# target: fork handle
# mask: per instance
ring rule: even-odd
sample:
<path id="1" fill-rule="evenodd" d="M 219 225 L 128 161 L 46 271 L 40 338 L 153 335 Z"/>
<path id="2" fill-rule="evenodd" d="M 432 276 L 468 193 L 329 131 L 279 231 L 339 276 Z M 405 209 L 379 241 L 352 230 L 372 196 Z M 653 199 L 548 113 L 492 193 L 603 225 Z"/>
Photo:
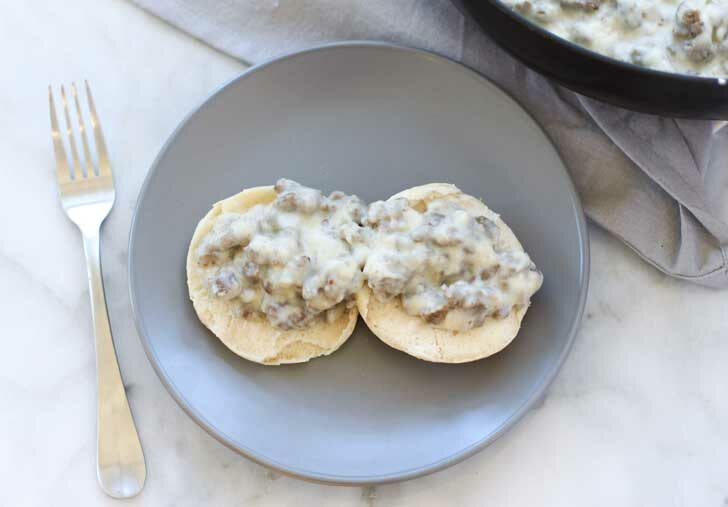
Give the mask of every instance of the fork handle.
<path id="1" fill-rule="evenodd" d="M 97 382 L 97 472 L 99 483 L 105 492 L 114 498 L 128 498 L 140 492 L 145 482 L 146 470 L 143 452 L 127 399 L 117 360 L 107 311 L 100 260 L 100 229 L 94 231 L 83 231 L 83 242 L 87 265 L 90 297 L 95 339 Z"/>

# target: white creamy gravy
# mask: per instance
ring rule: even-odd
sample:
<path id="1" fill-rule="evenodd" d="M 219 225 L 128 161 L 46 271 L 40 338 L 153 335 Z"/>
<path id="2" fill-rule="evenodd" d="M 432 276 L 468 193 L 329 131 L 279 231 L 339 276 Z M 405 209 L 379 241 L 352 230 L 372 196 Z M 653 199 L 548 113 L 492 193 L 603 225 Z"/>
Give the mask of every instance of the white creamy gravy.
<path id="1" fill-rule="evenodd" d="M 728 0 L 528 0 L 503 0 L 505 4 L 557 35 L 605 55 L 642 66 L 665 71 L 708 76 L 728 76 Z"/>
<path id="2" fill-rule="evenodd" d="M 370 252 L 363 271 L 376 298 L 384 301 L 400 295 L 405 313 L 419 316 L 435 327 L 459 331 L 465 331 L 482 325 L 487 317 L 504 318 L 518 308 L 527 307 L 531 296 L 541 287 L 543 277 L 524 251 L 505 249 L 498 225 L 484 216 L 475 216 L 451 200 L 446 199 L 430 201 L 423 211 L 414 210 L 404 198 L 372 203 L 369 207 L 366 223 L 372 230 L 370 237 Z"/>
<path id="3" fill-rule="evenodd" d="M 445 199 L 430 202 L 424 210 L 416 210 L 403 198 L 375 202 L 367 206 L 357 197 L 334 192 L 326 198 L 321 192 L 287 180 L 276 183 L 277 198 L 271 204 L 254 206 L 245 213 L 226 213 L 219 216 L 213 228 L 203 240 L 197 252 L 200 264 L 208 273 L 209 289 L 215 297 L 237 301 L 242 315 L 265 317 L 271 324 L 285 329 L 306 327 L 316 318 L 336 319 L 347 307 L 352 306 L 355 294 L 366 282 L 380 301 L 400 297 L 405 312 L 422 318 L 434 326 L 463 332 L 482 325 L 487 317 L 504 318 L 518 308 L 528 306 L 531 297 L 541 285 L 542 277 L 524 251 L 505 249 L 497 224 L 483 216 L 474 216 L 458 205 Z"/>
<path id="4" fill-rule="evenodd" d="M 255 206 L 243 213 L 226 213 L 219 216 L 212 230 L 203 240 L 197 252 L 201 263 L 208 271 L 209 289 L 215 297 L 238 300 L 242 316 L 265 316 L 270 323 L 284 329 L 305 327 L 319 316 L 332 321 L 339 317 L 345 308 L 353 306 L 353 296 L 362 286 L 361 262 L 353 254 L 352 246 L 361 228 L 359 224 L 366 210 L 364 203 L 355 196 L 347 196 L 337 191 L 325 198 L 319 190 L 303 187 L 292 181 L 282 180 L 276 184 L 277 198 L 271 204 Z"/>

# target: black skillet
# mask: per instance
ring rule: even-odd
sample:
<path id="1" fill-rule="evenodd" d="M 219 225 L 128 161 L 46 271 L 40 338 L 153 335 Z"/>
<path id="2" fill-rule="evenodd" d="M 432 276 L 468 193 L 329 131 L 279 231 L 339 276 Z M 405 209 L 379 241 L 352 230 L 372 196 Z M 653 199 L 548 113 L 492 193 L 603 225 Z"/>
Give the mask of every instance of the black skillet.
<path id="1" fill-rule="evenodd" d="M 581 94 L 625 108 L 664 116 L 703 119 L 728 119 L 728 86 L 725 79 L 701 77 L 651 70 L 603 56 L 554 35 L 514 12 L 497 0 L 451 0 L 459 9 L 470 16 L 500 45 L 513 56 L 537 72 Z"/>

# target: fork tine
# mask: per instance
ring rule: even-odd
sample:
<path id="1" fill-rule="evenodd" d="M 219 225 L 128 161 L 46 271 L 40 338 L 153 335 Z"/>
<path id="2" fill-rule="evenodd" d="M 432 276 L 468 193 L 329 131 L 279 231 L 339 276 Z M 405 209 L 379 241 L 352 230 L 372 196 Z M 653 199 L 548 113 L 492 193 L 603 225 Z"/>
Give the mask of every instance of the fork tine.
<path id="1" fill-rule="evenodd" d="M 75 139 L 68 109 L 68 103 L 64 87 L 63 85 L 60 87 L 64 114 L 69 145 L 73 164 L 74 174 L 77 178 L 92 175 L 83 175 L 80 160 L 76 146 Z"/>
<path id="2" fill-rule="evenodd" d="M 99 175 L 107 176 L 111 176 L 112 173 L 107 150 L 102 130 L 98 118 L 88 81 L 85 81 L 86 92 L 89 105 L 90 118 L 98 153 L 98 163 Z"/>
<path id="3" fill-rule="evenodd" d="M 64 147 L 61 138 L 56 113 L 56 109 L 51 87 L 49 84 L 49 104 L 50 110 L 51 132 L 55 155 L 57 168 L 56 172 L 59 185 L 62 185 L 71 181 L 72 177 L 68 164 Z"/>
<path id="4" fill-rule="evenodd" d="M 71 94 L 73 97 L 77 114 L 78 122 L 78 128 L 82 143 L 85 162 L 86 160 L 86 171 L 87 177 L 95 173 L 89 145 L 85 126 L 75 83 L 71 83 Z"/>

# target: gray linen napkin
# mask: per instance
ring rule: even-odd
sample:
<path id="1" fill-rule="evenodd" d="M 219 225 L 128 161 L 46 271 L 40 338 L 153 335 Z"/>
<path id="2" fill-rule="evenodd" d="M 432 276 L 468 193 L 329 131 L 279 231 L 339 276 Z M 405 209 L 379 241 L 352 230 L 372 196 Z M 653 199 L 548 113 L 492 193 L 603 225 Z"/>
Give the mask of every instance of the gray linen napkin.
<path id="1" fill-rule="evenodd" d="M 622 240 L 648 262 L 671 276 L 714 287 L 728 287 L 728 263 L 726 259 L 728 240 L 728 170 L 722 162 L 728 160 L 728 129 L 720 122 L 675 120 L 640 114 L 609 106 L 575 94 L 549 82 L 510 58 L 445 0 L 132 0 L 143 8 L 218 49 L 252 65 L 280 54 L 328 41 L 360 39 L 383 40 L 428 49 L 460 61 L 486 75 L 516 97 L 541 123 L 561 152 L 575 182 L 589 218 Z"/>

